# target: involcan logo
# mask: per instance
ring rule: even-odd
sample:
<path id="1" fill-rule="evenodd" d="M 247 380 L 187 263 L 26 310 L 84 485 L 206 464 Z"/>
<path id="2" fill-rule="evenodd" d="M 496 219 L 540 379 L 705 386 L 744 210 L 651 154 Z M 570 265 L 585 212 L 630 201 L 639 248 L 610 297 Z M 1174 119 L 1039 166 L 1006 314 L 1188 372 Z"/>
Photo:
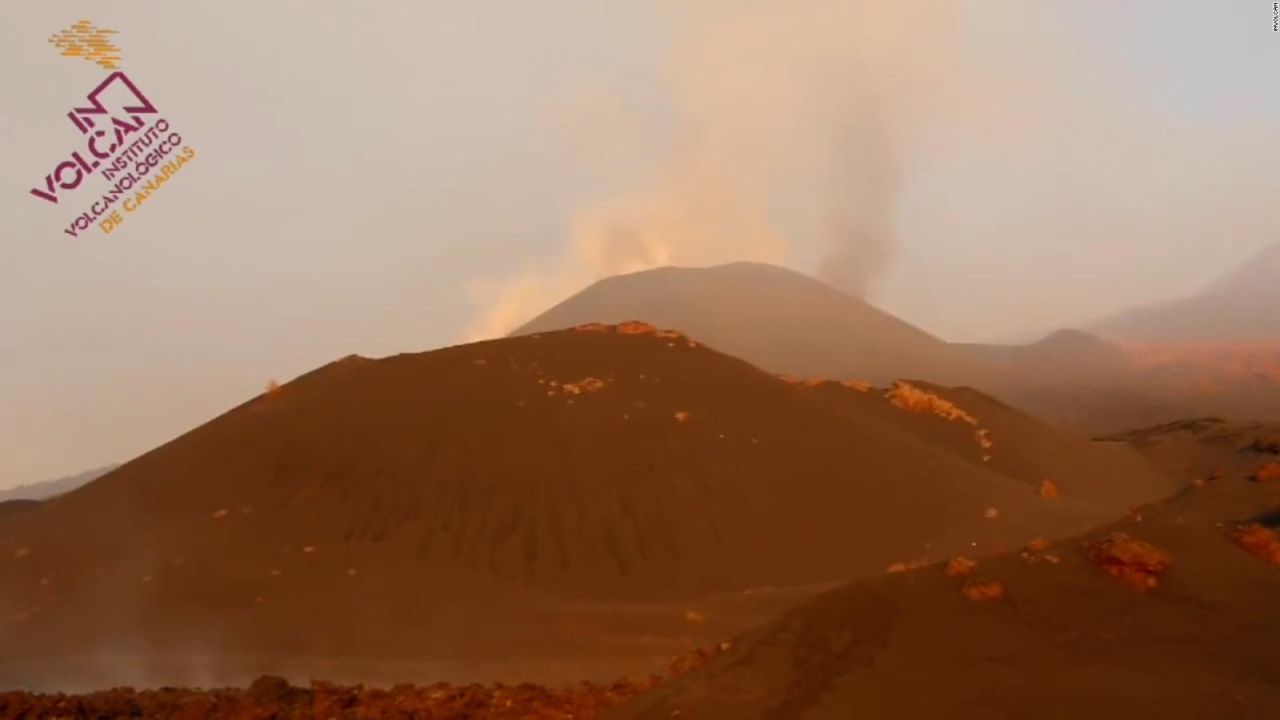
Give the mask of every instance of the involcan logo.
<path id="1" fill-rule="evenodd" d="M 65 116 L 80 135 L 78 144 L 29 191 L 34 199 L 62 208 L 65 203 L 88 202 L 63 231 L 72 238 L 96 224 L 104 234 L 111 234 L 197 155 L 155 105 L 121 67 L 121 51 L 111 39 L 118 31 L 97 27 L 85 19 L 51 36 L 48 42 L 61 50 L 61 55 L 91 62 L 110 73 L 90 90 L 83 105 L 75 105 Z M 79 191 L 88 185 L 98 186 L 90 201 Z"/>

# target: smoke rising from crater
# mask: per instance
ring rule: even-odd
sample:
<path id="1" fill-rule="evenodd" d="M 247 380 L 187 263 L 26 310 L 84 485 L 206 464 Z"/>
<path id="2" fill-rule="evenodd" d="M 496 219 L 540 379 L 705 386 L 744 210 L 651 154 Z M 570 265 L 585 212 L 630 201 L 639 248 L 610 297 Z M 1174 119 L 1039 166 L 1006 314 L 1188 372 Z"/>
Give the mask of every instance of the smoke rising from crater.
<path id="1" fill-rule="evenodd" d="M 1275 104 L 1253 99 L 1226 66 L 1187 62 L 1176 81 L 1163 76 L 1188 34 L 1205 22 L 1248 39 L 1231 62 L 1262 61 L 1245 13 L 1190 5 L 1172 6 L 1153 25 L 1106 3 L 1044 7 L 1011 2 L 794 0 L 664 4 L 667 116 L 655 121 L 646 95 L 634 115 L 582 112 L 574 136 L 607 141 L 612 153 L 593 153 L 603 179 L 570 215 L 566 251 L 558 259 L 473 286 L 475 300 L 487 310 L 471 330 L 471 338 L 498 335 L 603 276 L 666 265 L 708 265 L 740 260 L 780 263 L 816 275 L 854 294 L 883 301 L 887 310 L 950 338 L 1029 338 L 1067 323 L 1080 324 L 1130 305 L 1189 290 L 1239 261 L 1229 253 L 1273 243 L 1276 145 L 1269 141 Z M 607 94 L 595 97 L 584 109 L 609 105 Z M 883 283 L 901 256 L 903 272 Z M 1094 28 L 1111 27 L 1103 41 Z"/>
<path id="2" fill-rule="evenodd" d="M 781 262 L 801 248 L 818 248 L 822 260 L 816 270 L 824 279 L 852 293 L 863 294 L 889 264 L 895 250 L 894 219 L 903 151 L 930 97 L 928 90 L 947 53 L 954 12 L 936 4 L 806 0 L 796 3 L 736 6 L 732 11 L 668 7 L 677 37 L 670 61 L 670 83 L 677 123 L 651 176 L 573 214 L 570 252 L 551 267 L 538 268 L 505 283 L 474 286 L 473 297 L 490 308 L 469 334 L 472 339 L 500 334 L 596 278 L 666 265 L 703 265 L 742 260 Z M 803 196 L 803 202 L 781 202 L 784 196 Z"/>

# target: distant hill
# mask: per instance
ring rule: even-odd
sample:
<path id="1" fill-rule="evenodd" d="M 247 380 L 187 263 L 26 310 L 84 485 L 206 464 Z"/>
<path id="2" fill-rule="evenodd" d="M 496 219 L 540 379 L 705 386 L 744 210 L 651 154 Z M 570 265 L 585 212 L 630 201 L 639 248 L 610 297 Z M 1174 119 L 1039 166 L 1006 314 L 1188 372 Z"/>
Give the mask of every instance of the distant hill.
<path id="1" fill-rule="evenodd" d="M 634 319 L 684 331 L 715 347 L 772 372 L 811 377 L 862 379 L 882 385 L 901 377 L 924 378 L 941 384 L 986 386 L 991 370 L 967 353 L 867 303 L 808 276 L 771 265 L 744 262 L 705 268 L 661 268 L 603 279 L 519 327 L 511 335 L 524 335 L 594 322 L 615 323 Z"/>
<path id="2" fill-rule="evenodd" d="M 1137 377 L 1161 396 L 1170 398 L 1189 409 L 1185 414 L 1219 414 L 1242 419 L 1280 420 L 1280 242 L 1267 247 L 1196 294 L 1176 300 L 1135 308 L 1098 321 L 1089 330 L 1123 347 Z"/>
<path id="3" fill-rule="evenodd" d="M 962 347 L 999 369 L 999 375 L 990 389 L 1004 399 L 1038 416 L 1059 424 L 1091 432 L 1109 431 L 1149 424 L 1198 413 L 1186 398 L 1170 396 L 1135 368 L 1123 347 L 1083 331 L 1067 329 L 1055 332 L 1035 342 L 1024 345 L 999 345 L 967 344 Z"/>
<path id="4" fill-rule="evenodd" d="M 44 500 L 76 489 L 114 470 L 119 465 L 109 465 L 73 475 L 41 482 L 27 484 L 0 490 L 0 502 L 15 500 Z"/>
<path id="5" fill-rule="evenodd" d="M 1074 329 L 1063 329 L 1055 332 L 1035 342 L 1024 345 L 1000 345 L 966 344 L 960 345 L 986 361 L 1000 367 L 1005 373 L 1010 371 L 1020 374 L 1032 373 L 1067 378 L 1119 373 L 1128 368 L 1123 348 L 1094 335 Z"/>
<path id="6" fill-rule="evenodd" d="M 1280 346 L 1201 343 L 1121 344 L 1075 330 L 1063 330 L 1032 344 L 1019 346 L 965 345 L 975 356 L 999 368 L 1002 373 L 991 389 L 1004 399 L 1040 417 L 1091 432 L 1106 432 L 1200 415 L 1221 415 L 1237 419 L 1280 420 Z"/>
<path id="7" fill-rule="evenodd" d="M 891 562 L 1014 547 L 1032 537 L 1079 531 L 1176 487 L 1127 448 L 1093 444 L 1055 430 L 979 393 L 920 384 L 885 388 L 785 381 L 682 335 L 630 324 L 549 332 L 376 360 L 353 357 L 325 366 L 257 398 L 126 464 L 92 484 L 0 521 L 0 626 L 9 660 L 0 660 L 0 686 L 61 678 L 106 653 L 96 684 L 138 681 L 118 653 L 139 653 L 150 683 L 174 679 L 156 657 L 229 663 L 244 673 L 277 671 L 300 658 L 360 658 L 365 674 L 375 661 L 525 662 L 526 668 L 545 656 L 604 652 L 608 642 L 581 630 L 603 603 L 695 603 L 710 597 L 750 598 L 741 592 L 881 573 Z M 689 633 L 682 615 L 654 609 L 636 621 L 637 635 L 679 638 Z M 613 654 L 647 658 L 657 646 L 632 640 L 607 647 Z M 1061 490 L 1061 499 L 1042 499 L 1039 484 L 1050 477 Z"/>
<path id="8" fill-rule="evenodd" d="M 1280 261 L 1280 242 L 1266 248 L 1235 269 L 1212 283 L 1203 291 L 1180 299 L 1134 308 L 1106 318 L 1088 328 L 1103 337 L 1127 343 L 1237 343 L 1280 342 Z"/>

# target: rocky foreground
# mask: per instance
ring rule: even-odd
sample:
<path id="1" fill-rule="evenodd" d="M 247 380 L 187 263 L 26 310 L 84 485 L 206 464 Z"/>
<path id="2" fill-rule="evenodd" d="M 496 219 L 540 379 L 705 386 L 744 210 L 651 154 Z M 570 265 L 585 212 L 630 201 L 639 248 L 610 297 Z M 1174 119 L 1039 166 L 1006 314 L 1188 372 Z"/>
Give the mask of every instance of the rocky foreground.
<path id="1" fill-rule="evenodd" d="M 162 688 L 147 692 L 125 687 L 84 694 L 37 694 L 22 692 L 0 693 L 0 716 L 5 720 L 70 717 L 163 717 L 175 720 L 194 720 L 209 717 L 233 717 L 237 719 L 311 719 L 315 717 L 380 717 L 440 720 L 463 719 L 560 719 L 593 717 L 653 687 L 655 679 L 632 682 L 625 680 L 607 685 L 586 683 L 579 687 L 552 689 L 530 684 L 510 685 L 397 685 L 389 690 L 315 682 L 305 688 L 295 687 L 284 680 L 264 675 L 246 689 L 220 689 Z"/>
<path id="2" fill-rule="evenodd" d="M 168 720 L 203 720 L 209 718 L 233 718 L 237 720 L 385 719 L 416 720 L 588 720 L 658 686 L 664 679 L 656 674 L 642 680 L 621 680 L 606 684 L 585 682 L 575 687 L 551 688 L 535 684 L 453 685 L 446 683 L 419 686 L 404 684 L 387 689 L 338 685 L 314 680 L 309 687 L 297 687 L 276 676 L 261 676 L 248 688 L 197 689 L 185 688 L 136 689 L 127 687 L 82 694 L 41 694 L 18 691 L 0 692 L 0 720 L 106 718 L 164 718 Z M 701 666 L 731 645 L 725 643 L 712 650 L 696 648 L 671 660 L 667 678 L 675 678 Z"/>
<path id="3" fill-rule="evenodd" d="M 168 718 L 173 720 L 215 718 L 260 719 L 362 718 L 445 719 L 590 718 L 652 687 L 655 681 L 621 681 L 607 685 L 588 684 L 568 689 L 550 689 L 535 685 L 452 686 L 444 683 L 426 686 L 404 685 L 381 689 L 313 682 L 309 687 L 290 686 L 284 679 L 262 676 L 249 688 L 205 690 L 178 688 L 143 690 L 120 688 L 81 695 L 42 695 L 19 692 L 0 693 L 0 718 L 11 720 L 30 718 Z"/>

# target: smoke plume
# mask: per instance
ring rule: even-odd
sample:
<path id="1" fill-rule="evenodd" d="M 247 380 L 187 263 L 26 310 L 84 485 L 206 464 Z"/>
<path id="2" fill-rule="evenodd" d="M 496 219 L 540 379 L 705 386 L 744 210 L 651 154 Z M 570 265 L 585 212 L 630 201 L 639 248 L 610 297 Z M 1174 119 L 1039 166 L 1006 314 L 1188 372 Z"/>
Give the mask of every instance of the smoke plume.
<path id="1" fill-rule="evenodd" d="M 506 282 L 473 285 L 473 299 L 488 305 L 488 313 L 470 330 L 471 339 L 499 334 L 596 278 L 666 265 L 702 265 L 741 260 L 781 262 L 798 247 L 820 248 L 819 275 L 849 292 L 863 294 L 888 265 L 894 250 L 894 212 L 899 186 L 902 149 L 945 48 L 944 29 L 950 24 L 949 11 L 916 3 L 858 2 L 854 0 L 806 0 L 794 3 L 748 4 L 729 11 L 668 7 L 677 40 L 672 51 L 670 88 L 678 115 L 675 130 L 652 178 L 573 215 L 570 253 L 552 266 L 529 271 Z M 778 197 L 786 188 L 801 188 L 809 200 L 798 207 L 779 207 Z"/>

